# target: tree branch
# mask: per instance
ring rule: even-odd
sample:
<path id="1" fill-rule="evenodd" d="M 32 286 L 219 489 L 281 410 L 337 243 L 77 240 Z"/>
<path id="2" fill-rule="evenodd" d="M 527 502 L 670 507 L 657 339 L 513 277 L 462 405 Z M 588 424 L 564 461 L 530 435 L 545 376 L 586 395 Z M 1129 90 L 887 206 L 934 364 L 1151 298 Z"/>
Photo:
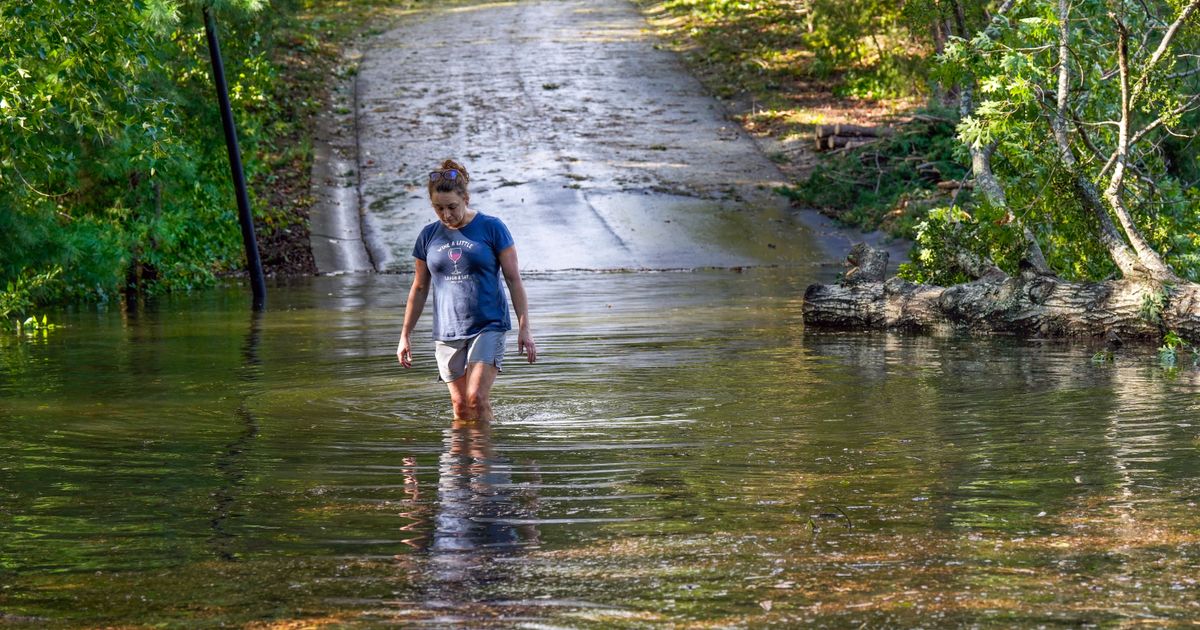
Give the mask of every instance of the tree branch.
<path id="1" fill-rule="evenodd" d="M 1195 94 L 1188 101 L 1170 111 L 1160 116 L 1137 132 L 1133 134 L 1129 141 L 1129 147 L 1137 145 L 1149 133 L 1163 124 L 1165 118 L 1181 114 L 1191 110 L 1200 104 L 1200 94 Z M 1097 176 L 1102 178 L 1115 163 L 1117 158 L 1115 151 L 1108 159 Z"/>
<path id="2" fill-rule="evenodd" d="M 972 144 L 968 147 L 971 158 L 972 171 L 977 189 L 981 191 L 988 204 L 1005 211 L 1006 222 L 1012 223 L 1020 230 L 1026 246 L 1025 260 L 1040 273 L 1054 275 L 1034 234 L 1009 208 L 1003 186 L 992 170 L 991 159 L 996 147 L 994 143 L 986 147 L 977 147 Z M 965 272 L 978 278 L 1003 272 L 991 261 L 980 260 L 976 257 L 964 254 L 958 256 L 958 264 Z M 970 115 L 973 110 L 973 87 L 969 78 L 963 82 L 960 94 L 960 115 L 964 118 Z M 989 27 L 984 32 L 989 38 L 996 38 L 994 27 L 1005 13 L 1015 4 L 1015 0 L 1007 0 L 992 18 Z M 953 1 L 956 22 L 962 37 L 966 38 L 966 27 L 960 3 Z"/>
<path id="3" fill-rule="evenodd" d="M 1091 140 L 1078 116 L 1073 113 L 1072 119 L 1079 137 L 1084 145 L 1097 160 L 1097 161 L 1106 159 L 1104 153 Z"/>
<path id="4" fill-rule="evenodd" d="M 1168 79 L 1175 79 L 1184 78 L 1200 74 L 1200 67 L 1199 67 L 1188 70 L 1169 74 L 1165 77 Z"/>
<path id="5" fill-rule="evenodd" d="M 1072 121 L 1074 124 L 1074 128 L 1083 144 L 1097 161 L 1106 159 L 1104 154 L 1098 146 L 1094 144 L 1090 137 L 1087 133 L 1077 115 L 1072 113 Z M 1152 189 L 1157 189 L 1154 183 L 1148 174 L 1142 169 L 1131 162 L 1126 165 L 1128 172 L 1141 181 L 1145 183 Z M 1156 146 L 1150 149 L 1151 152 L 1158 150 Z"/>
<path id="6" fill-rule="evenodd" d="M 1128 30 L 1116 15 L 1112 15 L 1118 34 L 1118 61 L 1120 92 L 1118 134 L 1117 146 L 1114 153 L 1116 158 L 1115 167 L 1108 187 L 1105 192 L 1106 198 L 1119 194 L 1128 157 L 1129 133 L 1130 96 L 1128 57 Z"/>
<path id="7" fill-rule="evenodd" d="M 1068 108 L 1069 86 L 1069 29 L 1068 25 L 1069 13 L 1069 5 L 1067 0 L 1059 0 L 1058 7 L 1060 22 L 1058 60 L 1058 71 L 1056 95 L 1056 109 L 1052 124 L 1055 139 L 1060 149 L 1060 155 L 1064 153 L 1073 157 L 1069 150 L 1069 138 L 1066 125 L 1066 119 Z"/>
<path id="8" fill-rule="evenodd" d="M 1133 89 L 1132 95 L 1129 100 L 1130 104 L 1136 101 L 1148 84 L 1150 74 L 1166 52 L 1179 29 L 1200 6 L 1200 0 L 1191 0 L 1183 9 L 1178 17 L 1168 28 L 1157 48 L 1143 67 L 1143 72 Z"/>
<path id="9" fill-rule="evenodd" d="M 1059 159 L 1071 174 L 1073 187 L 1078 198 L 1097 220 L 1097 236 L 1122 274 L 1128 277 L 1151 275 L 1117 230 L 1111 219 L 1098 191 L 1080 167 L 1071 147 L 1066 125 L 1069 91 L 1069 23 L 1070 9 L 1069 0 L 1058 0 L 1059 36 L 1058 80 L 1057 101 L 1054 115 L 1051 121 L 1053 136 L 1059 152 Z"/>
<path id="10" fill-rule="evenodd" d="M 1155 250 L 1151 247 L 1134 222 L 1129 210 L 1125 205 L 1122 193 L 1124 177 L 1128 162 L 1131 97 L 1129 81 L 1128 30 L 1124 23 L 1115 14 L 1113 16 L 1118 36 L 1118 64 L 1120 72 L 1120 123 L 1118 127 L 1118 140 L 1115 152 L 1116 160 L 1110 182 L 1104 193 L 1105 197 L 1121 225 L 1140 262 L 1156 277 L 1173 278 L 1174 274 Z"/>
<path id="11" fill-rule="evenodd" d="M 1130 141 L 1131 145 L 1135 144 L 1143 138 L 1148 133 L 1163 123 L 1165 118 L 1182 114 L 1194 108 L 1200 101 L 1200 94 L 1195 94 L 1187 101 L 1166 114 L 1160 116 L 1150 123 L 1146 125 L 1143 129 L 1133 135 Z"/>

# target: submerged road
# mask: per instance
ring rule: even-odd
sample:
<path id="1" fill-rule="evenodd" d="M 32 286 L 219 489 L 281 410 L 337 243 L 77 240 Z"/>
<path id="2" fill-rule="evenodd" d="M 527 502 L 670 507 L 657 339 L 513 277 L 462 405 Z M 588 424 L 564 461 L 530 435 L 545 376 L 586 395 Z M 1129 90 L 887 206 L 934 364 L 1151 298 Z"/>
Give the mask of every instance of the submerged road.
<path id="1" fill-rule="evenodd" d="M 795 210 L 771 189 L 782 183 L 782 175 L 687 71 L 674 53 L 662 50 L 637 9 L 622 0 L 556 0 L 497 3 L 426 10 L 374 39 L 363 53 L 352 102 L 356 119 L 356 183 L 362 215 L 362 237 L 376 271 L 411 270 L 411 246 L 421 227 L 435 219 L 424 188 L 428 172 L 448 156 L 464 163 L 472 174 L 472 208 L 501 217 L 515 234 L 522 268 L 531 271 L 575 269 L 671 269 L 817 263 L 838 260 L 852 236 L 822 227 L 828 223 L 814 212 Z M 321 271 L 330 271 L 330 257 L 315 251 Z"/>

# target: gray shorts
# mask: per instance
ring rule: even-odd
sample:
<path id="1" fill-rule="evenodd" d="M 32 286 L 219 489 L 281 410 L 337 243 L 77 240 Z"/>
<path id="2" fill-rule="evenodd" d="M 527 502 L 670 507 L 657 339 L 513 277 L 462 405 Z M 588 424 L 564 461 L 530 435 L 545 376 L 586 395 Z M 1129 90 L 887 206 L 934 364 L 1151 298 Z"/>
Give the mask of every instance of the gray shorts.
<path id="1" fill-rule="evenodd" d="M 500 370 L 505 349 L 506 331 L 484 331 L 473 337 L 449 341 L 435 341 L 435 355 L 438 366 L 440 378 L 443 382 L 450 382 L 462 377 L 466 372 L 468 364 L 481 362 L 491 364 Z"/>

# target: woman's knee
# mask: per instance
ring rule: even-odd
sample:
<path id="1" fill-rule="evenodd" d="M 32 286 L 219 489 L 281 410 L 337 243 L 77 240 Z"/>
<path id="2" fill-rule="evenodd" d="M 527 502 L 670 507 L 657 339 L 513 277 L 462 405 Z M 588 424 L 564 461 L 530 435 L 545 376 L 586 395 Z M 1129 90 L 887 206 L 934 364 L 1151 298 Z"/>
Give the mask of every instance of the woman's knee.
<path id="1" fill-rule="evenodd" d="M 488 395 L 486 392 L 478 391 L 468 391 L 466 398 L 467 407 L 473 410 L 481 410 L 486 409 L 489 403 Z"/>
<path id="2" fill-rule="evenodd" d="M 456 390 L 452 388 L 451 393 L 451 401 L 456 418 L 468 418 L 471 410 L 470 399 L 465 390 Z"/>

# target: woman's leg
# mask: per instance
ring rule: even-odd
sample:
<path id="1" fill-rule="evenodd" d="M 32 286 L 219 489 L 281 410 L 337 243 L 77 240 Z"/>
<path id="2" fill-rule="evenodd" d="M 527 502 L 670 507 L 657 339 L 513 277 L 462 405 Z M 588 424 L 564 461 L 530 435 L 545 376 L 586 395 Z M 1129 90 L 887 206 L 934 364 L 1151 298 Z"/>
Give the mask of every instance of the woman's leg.
<path id="1" fill-rule="evenodd" d="M 468 402 L 468 395 L 467 388 L 468 378 L 466 374 L 452 381 L 446 383 L 450 394 L 455 420 L 471 420 L 476 419 L 471 414 Z"/>
<path id="2" fill-rule="evenodd" d="M 490 392 L 499 372 L 499 368 L 490 363 L 480 362 L 468 364 L 465 378 L 457 380 L 466 382 L 465 395 L 468 411 L 471 415 L 471 419 L 487 421 L 493 420 L 493 415 L 490 403 Z"/>
<path id="3" fill-rule="evenodd" d="M 443 379 L 458 372 L 459 368 L 463 370 L 463 376 L 447 382 L 454 408 L 455 418 L 468 421 L 479 420 L 489 421 L 493 419 L 490 403 L 490 391 L 500 370 L 499 364 L 503 356 L 505 344 L 505 333 L 501 331 L 485 331 L 470 340 L 468 345 L 460 348 L 452 355 L 445 358 L 447 369 L 442 371 Z"/>
<path id="4" fill-rule="evenodd" d="M 482 420 L 489 421 L 493 419 L 490 403 L 490 392 L 500 370 L 489 363 L 477 362 L 468 364 L 466 373 L 464 376 L 447 383 L 456 420 Z"/>

